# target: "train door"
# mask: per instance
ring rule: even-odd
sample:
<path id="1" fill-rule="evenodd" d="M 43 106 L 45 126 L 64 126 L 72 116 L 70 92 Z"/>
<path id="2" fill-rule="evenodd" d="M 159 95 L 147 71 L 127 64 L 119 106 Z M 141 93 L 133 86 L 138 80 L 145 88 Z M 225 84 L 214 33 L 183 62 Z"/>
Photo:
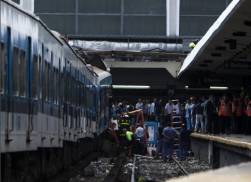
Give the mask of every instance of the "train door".
<path id="1" fill-rule="evenodd" d="M 62 104 L 61 100 L 62 101 L 61 93 L 60 89 L 61 91 L 61 83 L 62 85 L 61 78 L 61 60 L 59 57 L 58 70 L 56 75 L 57 79 L 57 89 L 56 89 L 57 91 L 56 95 L 58 107 L 58 122 L 59 120 L 58 125 L 58 138 L 60 143 L 61 139 L 61 121 L 62 123 L 61 117 L 62 119 L 61 115 L 62 111 L 61 113 L 61 102 Z"/>
<path id="2" fill-rule="evenodd" d="M 1 114 L 2 112 L 2 107 L 1 103 L 2 99 L 1 97 L 3 90 L 4 79 L 2 78 L 4 78 L 2 73 L 4 69 L 4 64 L 5 66 L 4 62 L 5 58 L 3 57 L 5 56 L 4 45 L 2 42 L 0 45 L 0 182 L 2 181 L 2 159 L 1 161 L 2 148 L 1 144 L 2 138 L 2 129 L 1 125 L 2 121 L 1 117 L 2 118 Z M 1 33 L 0 31 L 0 35 L 1 37 Z M 1 28 L 0 30 L 1 32 Z"/>
<path id="3" fill-rule="evenodd" d="M 5 88 L 6 72 L 6 65 L 7 61 L 6 56 L 6 41 L 3 40 L 1 36 L 2 36 L 1 28 L 0 31 L 0 182 L 2 181 L 2 171 L 1 154 L 3 151 L 2 144 L 3 144 L 2 140 L 3 142 L 2 132 L 4 128 L 3 125 L 3 111 L 2 102 L 3 96 L 5 92 Z"/>
<path id="4" fill-rule="evenodd" d="M 27 142 L 31 142 L 31 134 L 33 130 L 34 126 L 33 119 L 34 106 L 31 89 L 32 71 L 30 70 L 34 68 L 31 67 L 32 57 L 32 41 L 31 37 L 28 37 L 27 44 L 27 78 L 28 91 L 27 95 L 28 103 L 28 118 L 27 133 L 26 140 Z M 34 59 L 33 61 L 35 61 Z"/>
<path id="5" fill-rule="evenodd" d="M 11 141 L 10 134 L 10 133 L 12 130 L 11 125 L 12 115 L 11 110 L 12 100 L 11 96 L 12 92 L 12 86 L 11 82 L 12 78 L 12 47 L 11 28 L 9 27 L 7 27 L 7 38 L 6 42 L 7 48 L 6 56 L 7 60 L 7 79 L 5 84 L 6 90 L 5 106 L 6 114 L 5 133 L 5 142 L 8 143 Z"/>
<path id="6" fill-rule="evenodd" d="M 63 73 L 64 85 L 64 95 L 63 112 L 63 120 L 64 136 L 66 137 L 68 125 L 68 112 L 69 108 L 68 110 L 69 94 L 69 73 L 68 75 L 69 71 L 69 63 L 66 58 L 64 61 L 65 61 Z"/>

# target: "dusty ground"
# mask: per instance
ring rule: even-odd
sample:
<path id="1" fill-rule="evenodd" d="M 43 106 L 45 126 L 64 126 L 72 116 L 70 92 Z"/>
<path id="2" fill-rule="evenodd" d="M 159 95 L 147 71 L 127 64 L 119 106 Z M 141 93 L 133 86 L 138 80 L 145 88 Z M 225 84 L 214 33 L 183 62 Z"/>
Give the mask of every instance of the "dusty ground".
<path id="1" fill-rule="evenodd" d="M 163 182 L 169 179 L 177 177 L 184 175 L 183 174 L 177 164 L 173 161 L 169 161 L 165 162 L 161 159 L 155 159 L 151 157 L 137 156 L 135 164 L 135 177 L 137 182 Z M 86 161 L 81 161 L 78 166 L 73 166 L 68 172 L 64 172 L 61 177 L 56 179 L 50 182 L 102 182 L 110 172 L 114 166 L 116 162 L 117 158 L 106 158 L 102 157 L 97 159 L 93 158 L 93 160 L 87 164 Z M 210 168 L 208 164 L 195 159 L 191 157 L 186 160 L 180 162 L 189 173 L 194 173 L 208 170 Z M 131 179 L 132 169 L 134 166 L 133 159 L 128 158 L 123 166 L 122 171 L 119 176 L 118 182 L 130 182 Z"/>
<path id="2" fill-rule="evenodd" d="M 182 172 L 178 166 L 174 161 L 169 161 L 165 162 L 161 159 L 155 159 L 147 157 L 148 158 L 142 157 L 137 157 L 136 163 L 137 173 L 137 178 L 141 180 L 142 181 L 147 181 L 162 182 L 172 178 L 178 177 L 183 175 Z M 210 169 L 209 165 L 207 163 L 198 161 L 192 157 L 191 157 L 184 161 L 181 161 L 182 166 L 190 173 L 192 173 L 204 171 Z"/>

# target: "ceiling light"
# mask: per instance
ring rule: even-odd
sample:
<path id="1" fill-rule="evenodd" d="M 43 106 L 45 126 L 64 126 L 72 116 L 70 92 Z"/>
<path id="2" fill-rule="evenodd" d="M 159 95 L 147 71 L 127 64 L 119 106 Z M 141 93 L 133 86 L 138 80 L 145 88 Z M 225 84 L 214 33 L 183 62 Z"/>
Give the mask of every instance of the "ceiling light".
<path id="1" fill-rule="evenodd" d="M 147 85 L 112 85 L 112 88 L 115 89 L 150 89 L 151 87 Z"/>
<path id="2" fill-rule="evenodd" d="M 213 90 L 228 90 L 229 88 L 225 86 L 210 86 L 210 89 Z"/>

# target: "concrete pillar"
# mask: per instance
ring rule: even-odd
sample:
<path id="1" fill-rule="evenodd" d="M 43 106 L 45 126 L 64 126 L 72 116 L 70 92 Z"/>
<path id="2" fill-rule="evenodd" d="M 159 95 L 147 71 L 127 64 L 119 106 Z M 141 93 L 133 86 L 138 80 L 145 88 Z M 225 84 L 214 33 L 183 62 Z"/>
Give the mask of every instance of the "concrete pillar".
<path id="1" fill-rule="evenodd" d="M 213 163 L 213 142 L 211 141 L 209 141 L 208 146 L 208 161 L 209 165 L 211 165 L 212 167 Z"/>
<path id="2" fill-rule="evenodd" d="M 166 0 L 166 36 L 169 37 L 177 37 L 179 36 L 179 32 L 180 14 L 180 0 Z"/>

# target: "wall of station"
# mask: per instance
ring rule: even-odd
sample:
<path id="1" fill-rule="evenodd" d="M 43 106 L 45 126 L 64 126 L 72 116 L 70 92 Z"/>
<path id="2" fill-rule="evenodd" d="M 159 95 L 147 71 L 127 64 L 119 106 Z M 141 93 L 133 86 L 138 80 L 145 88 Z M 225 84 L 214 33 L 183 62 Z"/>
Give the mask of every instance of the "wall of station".
<path id="1" fill-rule="evenodd" d="M 169 6 L 178 0 L 101 0 L 48 0 L 35 0 L 35 13 L 42 18 L 50 28 L 58 31 L 64 34 L 86 36 L 123 36 L 160 37 L 166 37 L 168 34 L 168 20 L 166 16 L 172 11 L 171 16 L 175 16 L 175 11 L 173 11 L 175 5 Z M 202 36 L 213 22 L 226 7 L 231 0 L 180 0 L 179 5 L 181 6 L 175 8 L 176 11 L 180 11 L 180 17 L 176 17 L 170 22 L 174 22 L 171 26 L 176 26 L 175 21 L 179 21 L 179 33 L 181 37 L 198 37 Z"/>

